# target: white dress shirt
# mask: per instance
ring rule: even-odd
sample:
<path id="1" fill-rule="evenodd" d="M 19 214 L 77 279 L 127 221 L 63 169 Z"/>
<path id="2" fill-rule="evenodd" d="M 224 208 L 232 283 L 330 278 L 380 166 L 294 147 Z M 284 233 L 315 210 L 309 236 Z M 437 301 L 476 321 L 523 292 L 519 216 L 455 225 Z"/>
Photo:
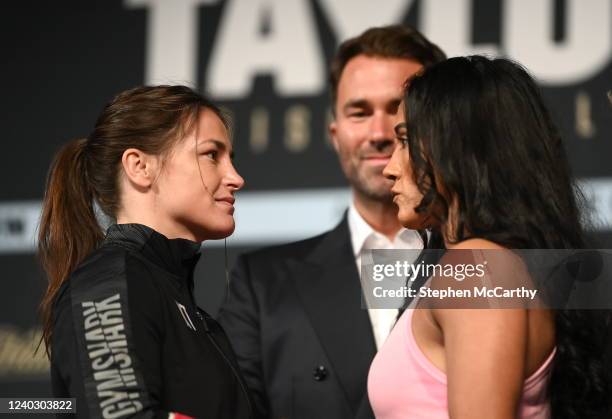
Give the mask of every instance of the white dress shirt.
<path id="1" fill-rule="evenodd" d="M 410 230 L 403 228 L 396 234 L 392 242 L 384 235 L 376 231 L 364 220 L 355 207 L 352 202 L 348 211 L 348 223 L 355 260 L 359 274 L 361 274 L 361 258 L 364 251 L 371 249 L 423 249 L 424 245 L 423 241 L 419 233 L 415 230 Z M 398 309 L 368 309 L 370 319 L 377 348 L 381 347 L 394 325 L 398 314 Z"/>

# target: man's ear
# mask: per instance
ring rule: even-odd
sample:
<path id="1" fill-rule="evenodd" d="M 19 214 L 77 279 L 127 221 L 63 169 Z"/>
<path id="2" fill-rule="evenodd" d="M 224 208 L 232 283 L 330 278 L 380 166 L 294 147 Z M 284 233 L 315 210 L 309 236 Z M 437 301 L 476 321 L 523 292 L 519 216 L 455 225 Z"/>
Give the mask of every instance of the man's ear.
<path id="1" fill-rule="evenodd" d="M 159 160 L 157 156 L 150 155 L 135 148 L 131 148 L 126 150 L 125 150 L 122 156 L 122 164 L 126 177 L 129 181 L 131 183 L 140 188 L 149 188 L 153 184 L 158 172 Z"/>
<path id="2" fill-rule="evenodd" d="M 336 152 L 340 150 L 339 149 L 337 138 L 337 123 L 335 119 L 330 122 L 330 123 L 328 127 L 328 131 L 331 142 Z"/>

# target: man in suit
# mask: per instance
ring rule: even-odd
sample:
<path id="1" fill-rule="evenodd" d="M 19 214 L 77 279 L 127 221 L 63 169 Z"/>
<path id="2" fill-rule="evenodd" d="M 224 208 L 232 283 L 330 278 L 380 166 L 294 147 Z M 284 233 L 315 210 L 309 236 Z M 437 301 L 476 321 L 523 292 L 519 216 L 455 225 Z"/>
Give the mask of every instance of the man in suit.
<path id="1" fill-rule="evenodd" d="M 232 273 L 229 299 L 221 309 L 219 319 L 234 347 L 246 381 L 253 395 L 255 406 L 262 418 L 373 418 L 367 395 L 367 375 L 371 361 L 396 321 L 397 310 L 362 309 L 359 268 L 362 251 L 373 248 L 408 249 L 423 249 L 425 235 L 402 228 L 397 219 L 397 210 L 390 191 L 391 181 L 383 176 L 382 172 L 396 145 L 394 127 L 404 119 L 401 107 L 403 86 L 406 80 L 421 69 L 445 59 L 443 52 L 414 29 L 401 26 L 390 26 L 371 29 L 341 44 L 332 62 L 330 74 L 332 105 L 334 116 L 329 128 L 332 141 L 353 194 L 352 203 L 337 227 L 327 233 L 299 242 L 268 248 L 240 256 Z"/>

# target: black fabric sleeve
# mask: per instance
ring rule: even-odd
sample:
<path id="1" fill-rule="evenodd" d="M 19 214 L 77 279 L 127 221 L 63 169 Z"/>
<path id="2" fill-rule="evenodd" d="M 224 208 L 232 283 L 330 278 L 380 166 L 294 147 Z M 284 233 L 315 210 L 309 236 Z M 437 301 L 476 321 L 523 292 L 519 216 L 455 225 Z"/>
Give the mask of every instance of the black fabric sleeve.
<path id="1" fill-rule="evenodd" d="M 103 263 L 95 263 L 95 269 L 85 269 L 76 272 L 70 280 L 66 291 L 58 299 L 54 312 L 54 331 L 52 339 L 52 383 L 55 396 L 76 397 L 77 418 L 167 418 L 169 413 L 161 408 L 159 399 L 162 385 L 160 374 L 160 349 L 163 325 L 160 297 L 152 285 L 136 290 L 128 286 L 128 271 L 125 257 L 106 257 Z M 140 278 L 143 285 L 147 283 Z"/>
<path id="2" fill-rule="evenodd" d="M 262 365 L 262 354 L 259 315 L 259 308 L 256 295 L 253 291 L 248 263 L 248 256 L 240 255 L 232 272 L 228 298 L 221 308 L 217 319 L 223 328 L 233 346 L 236 357 L 246 383 L 250 390 L 255 409 L 256 417 L 267 418 L 269 414 L 269 406 L 265 386 Z"/>

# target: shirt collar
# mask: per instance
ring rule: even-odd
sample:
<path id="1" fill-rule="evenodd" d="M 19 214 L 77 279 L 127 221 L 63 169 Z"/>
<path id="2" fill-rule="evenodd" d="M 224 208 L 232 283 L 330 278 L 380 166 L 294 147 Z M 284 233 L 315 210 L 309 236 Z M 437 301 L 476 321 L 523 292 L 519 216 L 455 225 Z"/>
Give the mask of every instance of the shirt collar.
<path id="1" fill-rule="evenodd" d="M 357 210 L 352 201 L 348 210 L 348 222 L 352 247 L 354 256 L 357 257 L 361 252 L 366 242 L 371 236 L 376 235 L 382 237 L 386 240 L 389 240 L 380 233 L 374 230 L 362 217 Z M 401 228 L 396 235 L 393 242 L 394 247 L 406 249 L 423 249 L 423 241 L 418 231 Z"/>
<path id="2" fill-rule="evenodd" d="M 365 242 L 374 231 L 372 227 L 364 220 L 355 207 L 352 201 L 348 211 L 348 222 L 352 247 L 354 256 L 359 255 Z"/>

